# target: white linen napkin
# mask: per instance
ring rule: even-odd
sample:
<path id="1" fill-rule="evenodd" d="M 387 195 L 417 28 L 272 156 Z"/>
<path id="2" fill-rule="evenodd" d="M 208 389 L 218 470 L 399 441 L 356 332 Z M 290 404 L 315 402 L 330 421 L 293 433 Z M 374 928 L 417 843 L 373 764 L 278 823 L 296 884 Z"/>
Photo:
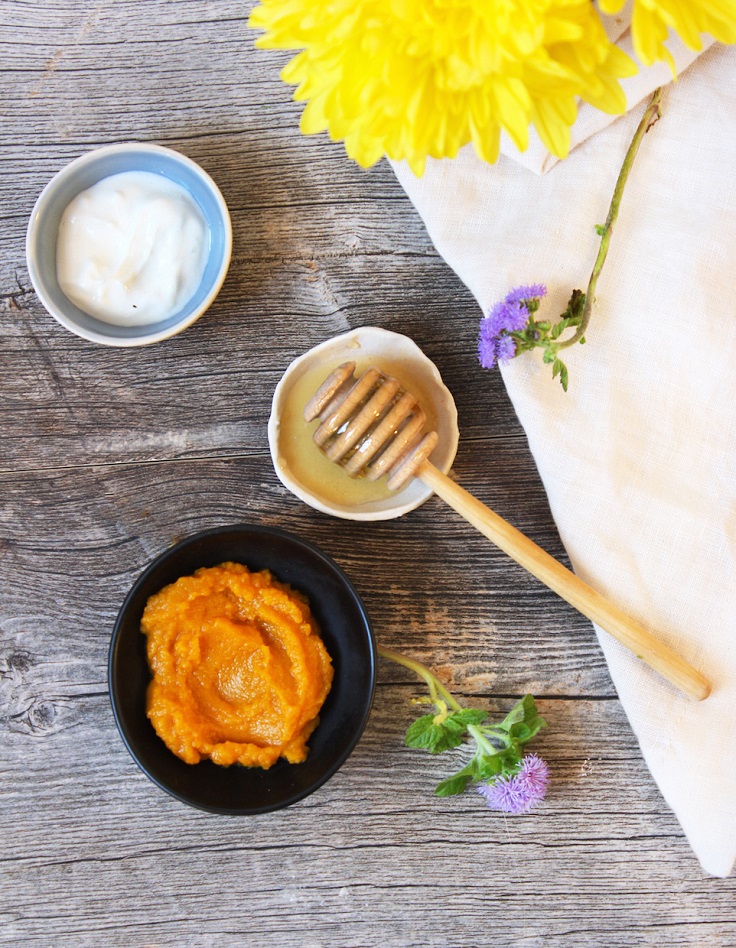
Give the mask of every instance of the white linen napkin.
<path id="1" fill-rule="evenodd" d="M 701 704 L 683 696 L 600 629 L 596 629 L 613 679 L 648 766 L 707 873 L 728 876 L 736 856 L 736 537 L 736 318 L 732 312 L 736 269 L 736 50 L 715 46 L 664 92 L 663 117 L 644 139 L 628 184 L 585 344 L 565 351 L 571 385 L 566 395 L 536 354 L 525 354 L 503 366 L 504 379 L 541 474 L 558 528 L 577 574 L 646 624 L 714 682 L 713 694 Z M 621 162 L 644 108 L 642 104 L 587 139 L 545 175 L 537 175 L 504 156 L 493 166 L 482 163 L 468 147 L 454 160 L 430 161 L 422 179 L 397 163 L 396 174 L 424 220 L 436 248 L 474 294 L 483 311 L 519 284 L 545 282 L 550 290 L 541 312 L 556 317 L 564 308 L 572 287 L 585 288 L 599 242 L 593 227 L 604 220 Z"/>

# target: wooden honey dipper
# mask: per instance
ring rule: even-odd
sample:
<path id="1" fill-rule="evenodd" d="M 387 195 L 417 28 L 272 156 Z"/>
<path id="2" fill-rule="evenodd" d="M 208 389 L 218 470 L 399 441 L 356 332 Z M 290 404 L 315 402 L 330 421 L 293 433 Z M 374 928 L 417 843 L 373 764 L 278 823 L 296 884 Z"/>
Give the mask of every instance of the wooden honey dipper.
<path id="1" fill-rule="evenodd" d="M 313 436 L 316 444 L 351 477 L 364 476 L 373 481 L 387 474 L 389 490 L 397 490 L 413 477 L 418 477 L 452 508 L 514 560 L 589 619 L 608 632 L 681 691 L 698 700 L 703 700 L 710 694 L 711 684 L 704 676 L 658 639 L 644 626 L 607 600 L 577 576 L 435 467 L 428 459 L 439 440 L 436 431 L 425 432 L 426 416 L 418 402 L 397 380 L 372 367 L 355 380 L 356 362 L 345 362 L 326 379 L 304 410 L 304 421 L 321 420 Z"/>

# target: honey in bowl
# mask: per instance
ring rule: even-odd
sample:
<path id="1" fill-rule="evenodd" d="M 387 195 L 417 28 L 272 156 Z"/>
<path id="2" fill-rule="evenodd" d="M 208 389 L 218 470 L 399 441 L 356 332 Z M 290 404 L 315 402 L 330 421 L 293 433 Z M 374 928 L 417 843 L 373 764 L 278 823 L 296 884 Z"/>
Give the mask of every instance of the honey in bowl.
<path id="1" fill-rule="evenodd" d="M 372 366 L 394 377 L 422 406 L 427 417 L 427 425 L 437 432 L 438 443 L 432 455 L 432 463 L 444 473 L 450 470 L 458 444 L 457 413 L 451 393 L 443 382 L 437 367 L 410 337 L 377 327 L 363 326 L 320 343 L 297 357 L 288 365 L 274 391 L 268 426 L 268 441 L 275 472 L 284 487 L 314 509 L 343 519 L 373 521 L 399 517 L 417 508 L 432 496 L 432 489 L 415 477 L 400 490 L 390 490 L 385 480 L 372 480 L 364 476 L 350 478 L 344 468 L 330 460 L 312 439 L 319 427 L 319 419 L 307 424 L 304 419 L 305 408 L 335 368 L 345 363 L 355 363 L 357 374 Z"/>
<path id="2" fill-rule="evenodd" d="M 332 663 L 305 597 L 273 577 L 269 571 L 252 572 L 240 564 L 227 562 L 218 566 L 199 569 L 191 576 L 182 577 L 148 599 L 141 622 L 141 631 L 147 636 L 147 657 L 153 677 L 147 691 L 147 714 L 157 734 L 177 757 L 192 765 L 207 757 L 222 767 L 234 764 L 268 769 L 281 757 L 291 763 L 302 763 L 308 755 L 307 741 L 319 722 L 319 713 L 334 679 Z"/>
<path id="3" fill-rule="evenodd" d="M 344 359 L 320 361 L 295 381 L 284 403 L 280 420 L 279 463 L 288 468 L 291 475 L 308 489 L 333 503 L 356 505 L 385 499 L 392 495 L 384 479 L 372 481 L 363 476 L 352 478 L 347 476 L 340 466 L 331 461 L 313 441 L 313 435 L 319 424 L 319 419 L 305 424 L 304 408 L 325 379 Z M 431 398 L 420 381 L 408 373 L 406 365 L 385 357 L 380 360 L 380 367 L 383 372 L 398 379 L 402 386 L 411 392 L 426 409 L 427 419 L 426 426 L 430 431 L 438 425 Z M 356 353 L 350 357 L 356 362 L 356 377 L 375 362 L 372 358 Z"/>

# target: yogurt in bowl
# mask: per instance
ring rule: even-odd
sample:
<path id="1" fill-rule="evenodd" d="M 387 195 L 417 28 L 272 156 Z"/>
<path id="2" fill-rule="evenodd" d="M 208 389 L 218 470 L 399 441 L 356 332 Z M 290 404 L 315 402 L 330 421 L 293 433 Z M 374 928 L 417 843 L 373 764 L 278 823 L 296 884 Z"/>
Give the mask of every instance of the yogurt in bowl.
<path id="1" fill-rule="evenodd" d="M 168 319 L 181 310 L 195 294 L 203 276 L 209 251 L 209 237 L 204 216 L 187 190 L 175 182 L 149 171 L 127 171 L 106 177 L 77 195 L 64 210 L 57 232 L 56 263 L 58 283 L 65 296 L 85 313 L 107 323 L 124 326 L 146 325 Z"/>
<path id="2" fill-rule="evenodd" d="M 194 161 L 174 150 L 153 144 L 128 143 L 98 148 L 72 161 L 51 180 L 37 199 L 27 228 L 26 253 L 30 278 L 37 295 L 50 314 L 67 329 L 88 340 L 112 346 L 140 346 L 171 337 L 194 323 L 209 307 L 220 290 L 228 270 L 232 251 L 232 229 L 228 208 L 215 182 Z"/>

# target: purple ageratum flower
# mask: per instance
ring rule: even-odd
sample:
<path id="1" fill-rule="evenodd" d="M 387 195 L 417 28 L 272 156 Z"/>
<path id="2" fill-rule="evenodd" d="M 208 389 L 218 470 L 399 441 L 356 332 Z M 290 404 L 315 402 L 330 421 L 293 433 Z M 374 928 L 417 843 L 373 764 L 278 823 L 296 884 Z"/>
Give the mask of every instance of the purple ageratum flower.
<path id="1" fill-rule="evenodd" d="M 477 788 L 478 792 L 485 798 L 490 808 L 513 814 L 526 813 L 539 804 L 546 794 L 550 779 L 549 768 L 542 758 L 535 754 L 524 756 L 519 770 L 516 774 L 500 777 L 494 782 Z"/>
<path id="2" fill-rule="evenodd" d="M 494 305 L 488 313 L 486 319 L 489 331 L 497 336 L 504 331 L 510 332 L 523 330 L 527 323 L 530 314 L 528 309 L 519 301 L 510 301 L 504 300 Z"/>
<path id="3" fill-rule="evenodd" d="M 503 301 L 498 303 L 491 309 L 486 317 L 481 320 L 478 345 L 478 357 L 482 366 L 489 369 L 494 367 L 498 359 L 511 359 L 516 353 L 516 345 L 514 341 L 508 334 L 509 332 L 520 331 L 526 326 L 530 314 L 527 308 L 519 303 L 510 304 Z"/>
<path id="4" fill-rule="evenodd" d="M 505 299 L 495 304 L 481 321 L 478 345 L 478 357 L 481 365 L 486 368 L 493 368 L 499 360 L 503 361 L 513 358 L 516 354 L 516 343 L 509 334 L 523 331 L 527 324 L 531 314 L 524 302 L 546 296 L 547 290 L 543 284 L 533 284 L 518 287 L 512 290 Z"/>
<path id="5" fill-rule="evenodd" d="M 498 336 L 491 331 L 490 322 L 487 318 L 481 321 L 478 343 L 478 356 L 481 366 L 488 369 L 492 369 L 496 365 L 498 353 Z"/>
<path id="6" fill-rule="evenodd" d="M 497 359 L 500 361 L 505 361 L 513 358 L 516 354 L 516 341 L 511 337 L 507 335 L 501 335 L 497 341 Z"/>
<path id="7" fill-rule="evenodd" d="M 526 300 L 539 299 L 547 295 L 547 287 L 543 284 L 532 284 L 530 285 L 523 285 L 515 288 L 509 293 L 505 299 L 505 303 L 519 303 Z"/>

